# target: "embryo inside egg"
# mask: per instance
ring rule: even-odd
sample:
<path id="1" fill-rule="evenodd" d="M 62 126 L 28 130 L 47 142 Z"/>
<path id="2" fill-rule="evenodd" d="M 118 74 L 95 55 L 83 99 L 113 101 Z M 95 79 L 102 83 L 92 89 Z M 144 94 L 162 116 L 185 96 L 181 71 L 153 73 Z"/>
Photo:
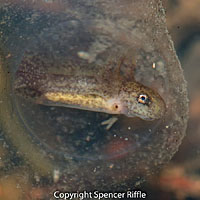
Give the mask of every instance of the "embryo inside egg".
<path id="1" fill-rule="evenodd" d="M 166 105 L 166 113 L 158 119 L 150 121 L 136 117 L 129 117 L 120 113 L 124 108 L 119 99 L 115 97 L 109 102 L 111 106 L 117 113 L 109 114 L 105 112 L 94 112 L 80 109 L 54 106 L 28 99 L 14 93 L 13 103 L 16 107 L 20 125 L 24 127 L 27 135 L 31 138 L 29 142 L 40 149 L 45 158 L 52 163 L 53 169 L 59 169 L 61 188 L 64 184 L 71 191 L 102 188 L 108 190 L 115 188 L 119 190 L 130 188 L 135 184 L 140 183 L 150 174 L 156 171 L 161 166 L 169 161 L 177 150 L 184 136 L 187 119 L 187 95 L 185 82 L 172 44 L 169 38 L 163 21 L 164 15 L 161 11 L 161 5 L 154 2 L 151 7 L 144 1 L 118 1 L 106 1 L 106 6 L 99 1 L 94 1 L 94 4 L 87 0 L 82 3 L 78 1 L 69 1 L 65 11 L 52 14 L 45 11 L 38 10 L 33 21 L 29 25 L 36 23 L 38 29 L 32 28 L 36 33 L 24 32 L 23 41 L 19 51 L 19 44 L 13 43 L 20 41 L 21 36 L 16 35 L 16 40 L 8 46 L 16 46 L 12 50 L 13 55 L 12 59 L 17 57 L 18 61 L 14 60 L 8 64 L 14 69 L 13 75 L 16 79 L 16 73 L 24 61 L 26 73 L 18 73 L 32 86 L 38 86 L 31 90 L 22 90 L 27 94 L 31 94 L 36 97 L 41 96 L 45 88 L 38 93 L 38 87 L 42 86 L 44 78 L 49 74 L 75 76 L 73 74 L 94 76 L 98 78 L 103 77 L 109 82 L 114 94 L 118 88 L 117 76 L 113 75 L 112 71 L 119 65 L 121 57 L 126 56 L 124 66 L 130 74 L 126 76 L 127 80 L 132 76 L 139 83 L 157 92 L 161 97 Z M 134 99 L 142 105 L 148 103 L 147 93 L 142 93 Z M 55 85 L 64 90 L 62 83 L 54 81 Z M 33 157 L 28 156 L 32 163 L 36 161 Z M 18 136 L 16 131 L 16 137 L 9 136 L 14 140 Z M 81 86 L 88 87 L 87 83 Z M 22 151 L 22 155 L 27 153 Z M 157 15 L 153 15 L 156 11 Z"/>
<path id="2" fill-rule="evenodd" d="M 139 166 L 145 156 L 148 162 L 143 164 L 144 171 L 151 171 L 149 167 L 150 156 L 154 151 L 154 141 L 162 137 L 162 129 L 165 123 L 165 116 L 155 120 L 150 121 L 136 117 L 128 117 L 123 113 L 127 112 L 118 98 L 109 99 L 109 103 L 113 114 L 109 114 L 104 112 L 96 112 L 72 108 L 41 104 L 22 96 L 16 94 L 16 100 L 19 115 L 23 122 L 34 143 L 40 146 L 46 154 L 50 156 L 62 170 L 63 175 L 70 173 L 75 169 L 75 164 L 82 168 L 86 167 L 88 170 L 96 166 L 100 167 L 100 174 L 104 175 L 106 179 L 119 170 L 127 169 L 121 180 L 125 181 L 135 182 L 134 175 L 140 173 Z M 152 63 L 148 61 L 145 55 L 141 54 L 143 56 L 138 56 L 137 61 L 140 67 L 134 67 L 133 70 L 135 78 L 144 83 L 150 88 L 152 87 L 156 90 L 160 92 L 165 85 L 165 79 L 158 80 L 163 83 L 158 85 L 157 78 L 161 74 L 153 69 L 145 68 L 144 65 L 149 66 L 142 62 Z M 73 76 L 76 69 L 71 70 L 71 66 L 66 65 L 62 52 L 58 55 L 59 60 L 50 57 L 51 52 L 46 52 L 43 54 L 43 50 L 39 49 L 40 53 L 35 55 L 43 55 L 43 59 L 42 65 L 37 65 L 40 69 L 35 70 L 50 73 L 52 70 L 52 66 L 57 67 L 56 63 L 62 63 L 60 58 L 64 59 L 62 68 L 65 73 Z M 151 86 L 151 79 L 145 80 L 139 78 L 145 77 L 146 71 L 152 74 L 155 84 Z M 86 65 L 82 65 L 82 71 L 85 75 L 87 72 L 94 75 L 93 71 Z M 65 164 L 72 161 L 71 171 L 66 171 Z M 23 57 L 25 63 L 30 63 L 25 59 L 30 59 L 30 51 L 27 56 L 26 52 Z M 146 101 L 144 93 L 139 96 L 141 102 Z M 131 181 L 125 174 L 130 172 L 133 177 Z M 120 182 L 121 178 L 115 176 L 116 183 Z M 112 173 L 105 173 L 108 168 L 112 169 Z M 113 58 L 113 67 L 117 61 L 117 58 Z M 157 57 L 152 55 L 151 59 L 153 60 Z M 107 65 L 103 65 L 105 72 Z M 26 65 L 26 70 L 30 67 Z M 165 87 L 165 92 L 169 89 Z M 62 70 L 58 69 L 57 73 Z M 81 66 L 79 64 L 78 71 Z"/>

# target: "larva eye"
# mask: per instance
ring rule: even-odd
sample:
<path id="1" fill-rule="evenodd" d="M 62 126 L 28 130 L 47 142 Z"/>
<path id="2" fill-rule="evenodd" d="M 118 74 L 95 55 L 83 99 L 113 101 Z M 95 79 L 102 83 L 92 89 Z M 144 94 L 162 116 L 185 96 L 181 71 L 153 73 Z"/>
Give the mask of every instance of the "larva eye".
<path id="1" fill-rule="evenodd" d="M 145 94 L 140 94 L 137 99 L 138 103 L 144 104 L 145 105 L 149 105 L 150 104 L 150 100 L 148 96 Z"/>

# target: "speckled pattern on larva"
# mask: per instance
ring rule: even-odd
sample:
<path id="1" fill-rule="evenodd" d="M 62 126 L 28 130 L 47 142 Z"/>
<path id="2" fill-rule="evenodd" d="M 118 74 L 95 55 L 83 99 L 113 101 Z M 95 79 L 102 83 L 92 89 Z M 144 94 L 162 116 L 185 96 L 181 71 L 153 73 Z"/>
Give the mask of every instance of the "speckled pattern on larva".
<path id="1" fill-rule="evenodd" d="M 147 120 L 152 120 L 161 118 L 165 111 L 165 103 L 159 94 L 154 90 L 139 83 L 134 80 L 126 80 L 121 75 L 117 74 L 117 70 L 114 70 L 110 75 L 106 76 L 102 73 L 99 75 L 79 75 L 81 74 L 67 75 L 44 73 L 35 69 L 33 70 L 27 70 L 23 65 L 27 66 L 31 63 L 34 66 L 34 62 L 28 61 L 31 59 L 27 59 L 26 62 L 22 62 L 21 66 L 18 71 L 15 83 L 15 91 L 20 95 L 32 98 L 37 103 L 41 104 L 61 106 L 87 110 L 112 114 L 123 114 L 129 117 L 138 117 Z M 138 99 L 141 95 L 146 98 L 147 98 L 148 104 L 142 103 L 143 101 Z"/>

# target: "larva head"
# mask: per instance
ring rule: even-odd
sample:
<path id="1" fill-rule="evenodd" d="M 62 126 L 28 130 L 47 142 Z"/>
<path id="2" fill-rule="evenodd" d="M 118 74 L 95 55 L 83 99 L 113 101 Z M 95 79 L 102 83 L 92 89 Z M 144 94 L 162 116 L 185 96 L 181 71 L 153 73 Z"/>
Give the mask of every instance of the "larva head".
<path id="1" fill-rule="evenodd" d="M 159 94 L 155 91 L 136 82 L 128 82 L 122 86 L 120 93 L 121 102 L 123 102 L 122 104 L 123 110 L 125 115 L 129 117 L 134 117 L 136 116 L 143 119 L 148 120 L 153 120 L 161 118 L 164 115 L 165 111 L 165 104 L 163 100 Z"/>

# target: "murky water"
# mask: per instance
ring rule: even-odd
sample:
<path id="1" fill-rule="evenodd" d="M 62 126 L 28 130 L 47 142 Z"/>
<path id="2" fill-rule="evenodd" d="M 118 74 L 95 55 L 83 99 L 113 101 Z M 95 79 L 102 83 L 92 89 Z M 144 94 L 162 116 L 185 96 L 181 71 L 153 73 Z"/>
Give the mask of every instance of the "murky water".
<path id="1" fill-rule="evenodd" d="M 0 116 L 2 131 L 11 151 L 17 151 L 19 155 L 24 161 L 23 166 L 29 175 L 29 184 L 34 188 L 35 174 L 41 178 L 37 184 L 42 186 L 42 177 L 48 180 L 47 187 L 50 191 L 59 187 L 69 191 L 87 189 L 120 190 L 127 189 L 144 180 L 148 175 L 154 172 L 164 164 L 168 162 L 177 150 L 185 133 L 187 118 L 187 97 L 186 86 L 179 62 L 174 51 L 173 45 L 167 34 L 161 5 L 154 1 L 146 3 L 142 0 L 133 2 L 127 1 L 121 2 L 117 0 L 113 6 L 112 1 L 92 1 L 65 1 L 58 3 L 31 3 L 27 4 L 20 1 L 0 4 L 1 13 L 0 17 L 1 47 L 1 93 Z M 22 61 L 29 54 L 44 58 L 36 70 L 42 70 L 47 73 L 66 74 L 73 73 L 73 69 L 82 73 L 96 73 L 100 70 L 107 70 L 109 61 L 115 61 L 111 68 L 114 68 L 121 55 L 127 55 L 134 58 L 135 66 L 132 71 L 135 78 L 138 82 L 155 90 L 160 94 L 166 105 L 166 114 L 158 120 L 150 121 L 118 115 L 86 111 L 77 109 L 40 105 L 20 96 L 16 95 L 13 89 L 17 71 Z M 113 117 L 117 117 L 117 121 L 109 128 L 101 123 Z M 59 171 L 59 176 L 55 179 L 55 172 Z M 140 12 L 141 8 L 145 12 Z"/>

